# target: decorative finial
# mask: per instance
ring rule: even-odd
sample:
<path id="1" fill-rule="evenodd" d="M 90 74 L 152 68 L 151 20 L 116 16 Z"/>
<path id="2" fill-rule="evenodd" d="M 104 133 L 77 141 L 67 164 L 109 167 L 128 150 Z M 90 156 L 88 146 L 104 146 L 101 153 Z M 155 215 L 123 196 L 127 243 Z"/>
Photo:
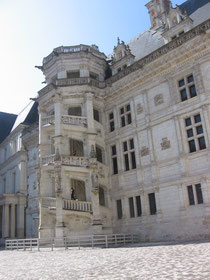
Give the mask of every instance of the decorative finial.
<path id="1" fill-rule="evenodd" d="M 118 45 L 120 44 L 120 39 L 121 38 L 117 37 Z"/>

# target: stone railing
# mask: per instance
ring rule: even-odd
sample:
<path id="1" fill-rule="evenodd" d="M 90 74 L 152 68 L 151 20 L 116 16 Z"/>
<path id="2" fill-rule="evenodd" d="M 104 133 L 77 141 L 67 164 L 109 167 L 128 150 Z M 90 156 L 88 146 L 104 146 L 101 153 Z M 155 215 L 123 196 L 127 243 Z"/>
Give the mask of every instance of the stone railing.
<path id="1" fill-rule="evenodd" d="M 42 96 L 54 89 L 55 89 L 55 85 L 52 83 L 51 83 L 47 85 L 38 92 L 39 96 Z"/>
<path id="2" fill-rule="evenodd" d="M 42 157 L 42 165 L 46 165 L 53 164 L 54 163 L 55 155 L 50 155 L 48 156 Z"/>
<path id="3" fill-rule="evenodd" d="M 43 117 L 42 120 L 42 126 L 49 125 L 50 124 L 54 124 L 55 122 L 54 115 L 50 115 L 52 116 Z"/>
<path id="4" fill-rule="evenodd" d="M 87 127 L 87 119 L 86 117 L 74 116 L 64 115 L 66 116 L 62 116 L 61 119 L 61 123 L 64 124 L 71 125 L 82 126 Z"/>
<path id="5" fill-rule="evenodd" d="M 62 164 L 72 166 L 76 166 L 85 167 L 89 166 L 89 158 L 85 157 L 69 156 L 62 156 Z"/>
<path id="6" fill-rule="evenodd" d="M 92 204 L 93 203 L 84 201 L 70 200 L 64 199 L 63 202 L 63 209 L 66 210 L 82 211 L 85 212 L 92 212 Z"/>
<path id="7" fill-rule="evenodd" d="M 90 162 L 88 157 L 69 156 L 68 156 L 61 156 L 61 163 L 64 165 L 72 166 L 87 167 L 90 165 Z M 55 155 L 50 155 L 48 156 L 42 157 L 42 165 L 47 165 L 54 164 L 55 160 Z"/>
<path id="8" fill-rule="evenodd" d="M 102 88 L 106 87 L 105 86 L 105 82 L 100 81 L 87 77 L 81 77 L 77 78 L 72 78 L 58 79 L 55 81 L 55 85 L 60 87 L 65 86 L 82 85 L 91 85 L 95 87 Z"/>
<path id="9" fill-rule="evenodd" d="M 41 206 L 44 208 L 55 208 L 56 206 L 56 198 L 48 197 L 45 197 L 41 198 Z"/>
<path id="10" fill-rule="evenodd" d="M 97 56 L 103 59 L 106 59 L 106 56 L 97 49 L 96 47 L 85 45 L 79 44 L 81 45 L 71 46 L 62 46 L 54 49 L 52 53 L 43 59 L 43 64 L 45 64 L 52 60 L 54 56 L 58 56 L 59 54 L 66 53 L 75 53 L 83 51 L 87 52 L 92 53 Z"/>

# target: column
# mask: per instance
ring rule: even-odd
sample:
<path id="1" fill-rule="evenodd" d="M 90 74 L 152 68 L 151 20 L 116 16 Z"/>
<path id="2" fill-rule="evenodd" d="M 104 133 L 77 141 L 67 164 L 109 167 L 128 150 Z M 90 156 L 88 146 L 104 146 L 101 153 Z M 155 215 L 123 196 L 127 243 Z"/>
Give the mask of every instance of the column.
<path id="1" fill-rule="evenodd" d="M 3 208 L 3 230 L 2 228 L 3 232 L 3 236 L 4 238 L 8 238 L 9 236 L 9 204 L 5 204 Z"/>
<path id="2" fill-rule="evenodd" d="M 86 113 L 88 126 L 88 130 L 89 132 L 93 132 L 94 130 L 94 124 L 93 107 L 93 94 L 91 93 L 87 93 L 86 96 Z"/>
<path id="3" fill-rule="evenodd" d="M 25 158 L 21 160 L 20 165 L 20 192 L 26 194 L 27 192 L 27 179 L 26 164 L 26 158 Z M 26 155 L 23 156 L 26 157 Z"/>
<path id="4" fill-rule="evenodd" d="M 57 238 L 63 238 L 64 236 L 64 231 L 63 212 L 63 205 L 62 190 L 61 179 L 61 167 L 59 166 L 59 162 L 56 162 L 55 171 L 55 182 L 56 200 L 56 227 L 55 234 Z"/>
<path id="5" fill-rule="evenodd" d="M 24 238 L 24 228 L 25 216 L 24 211 L 25 205 L 18 204 L 17 207 L 17 220 L 18 218 L 17 225 L 17 237 L 20 238 Z"/>
<path id="6" fill-rule="evenodd" d="M 55 109 L 55 135 L 61 135 L 61 112 L 62 114 L 61 109 L 61 100 L 59 94 L 56 94 L 54 101 L 55 101 L 54 107 Z"/>
<path id="7" fill-rule="evenodd" d="M 91 190 L 92 202 L 93 219 L 92 221 L 93 229 L 93 233 L 96 234 L 101 234 L 102 232 L 102 224 L 100 212 L 99 199 L 99 187 L 97 174 L 94 170 L 90 175 L 91 176 L 90 180 L 89 180 L 92 186 Z"/>
<path id="8" fill-rule="evenodd" d="M 15 238 L 15 204 L 12 204 L 11 207 L 11 238 Z"/>

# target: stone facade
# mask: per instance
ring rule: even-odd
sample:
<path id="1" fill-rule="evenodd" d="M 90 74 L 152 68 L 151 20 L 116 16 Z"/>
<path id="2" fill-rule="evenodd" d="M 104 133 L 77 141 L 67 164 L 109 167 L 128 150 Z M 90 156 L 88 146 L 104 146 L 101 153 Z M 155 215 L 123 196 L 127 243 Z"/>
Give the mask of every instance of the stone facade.
<path id="1" fill-rule="evenodd" d="M 27 127 L 17 126 L 22 136 L 20 141 L 24 148 L 8 158 L 2 158 L 6 145 L 11 145 L 15 131 L 10 134 L 1 145 L 2 162 L 0 174 L 2 187 L 0 200 L 3 238 L 21 236 L 14 234 L 14 226 L 5 226 L 5 219 L 14 221 L 10 213 L 16 213 L 13 204 L 26 209 L 24 214 L 17 212 L 16 216 L 25 217 L 26 236 L 59 237 L 80 234 L 121 233 L 138 233 L 142 241 L 157 240 L 201 239 L 210 237 L 210 177 L 209 173 L 210 109 L 210 71 L 210 19 L 197 26 L 193 26 L 193 20 L 179 8 L 173 9 L 169 1 L 150 1 L 147 5 L 151 14 L 155 10 L 154 15 L 150 14 L 152 22 L 152 30 L 159 33 L 163 39 L 163 45 L 148 55 L 140 59 L 132 53 L 134 42 L 128 45 L 118 39 L 118 43 L 109 59 L 94 46 L 81 45 L 57 48 L 43 60 L 43 65 L 39 67 L 45 76 L 47 85 L 38 94 L 37 100 L 39 113 L 39 128 L 35 122 Z M 22 180 L 20 184 L 21 191 L 10 191 L 9 179 L 3 180 L 18 164 Z M 162 21 L 155 15 L 159 4 L 161 8 Z M 209 3 L 202 8 L 209 9 Z"/>

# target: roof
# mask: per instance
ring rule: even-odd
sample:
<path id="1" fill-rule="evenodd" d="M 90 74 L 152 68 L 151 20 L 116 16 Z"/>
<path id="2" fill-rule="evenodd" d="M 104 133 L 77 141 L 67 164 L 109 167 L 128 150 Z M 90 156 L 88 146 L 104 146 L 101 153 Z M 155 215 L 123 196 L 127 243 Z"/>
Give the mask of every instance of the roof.
<path id="1" fill-rule="evenodd" d="M 12 132 L 18 125 L 22 124 L 29 125 L 37 121 L 38 121 L 38 103 L 33 101 L 31 101 L 18 115 L 14 124 L 12 128 Z"/>
<path id="2" fill-rule="evenodd" d="M 182 12 L 186 11 L 188 16 L 190 16 L 192 14 L 197 10 L 210 2 L 210 0 L 188 0 L 183 3 L 184 4 L 179 5 L 179 9 L 180 8 Z"/>
<path id="3" fill-rule="evenodd" d="M 151 29 L 149 29 L 140 34 L 136 37 L 128 42 L 127 43 L 131 49 L 131 53 L 135 56 L 135 61 L 136 61 L 146 56 L 152 52 L 156 50 L 165 44 L 164 40 L 159 31 L 155 31 Z M 210 0 L 188 0 L 179 6 L 182 12 L 186 11 L 188 15 L 193 21 L 193 27 L 194 27 L 200 24 L 206 20 L 209 19 L 210 15 Z"/>
<path id="4" fill-rule="evenodd" d="M 3 112 L 0 112 L 0 142 L 1 144 L 4 140 L 9 134 L 14 124 L 17 117 L 17 115 Z"/>

